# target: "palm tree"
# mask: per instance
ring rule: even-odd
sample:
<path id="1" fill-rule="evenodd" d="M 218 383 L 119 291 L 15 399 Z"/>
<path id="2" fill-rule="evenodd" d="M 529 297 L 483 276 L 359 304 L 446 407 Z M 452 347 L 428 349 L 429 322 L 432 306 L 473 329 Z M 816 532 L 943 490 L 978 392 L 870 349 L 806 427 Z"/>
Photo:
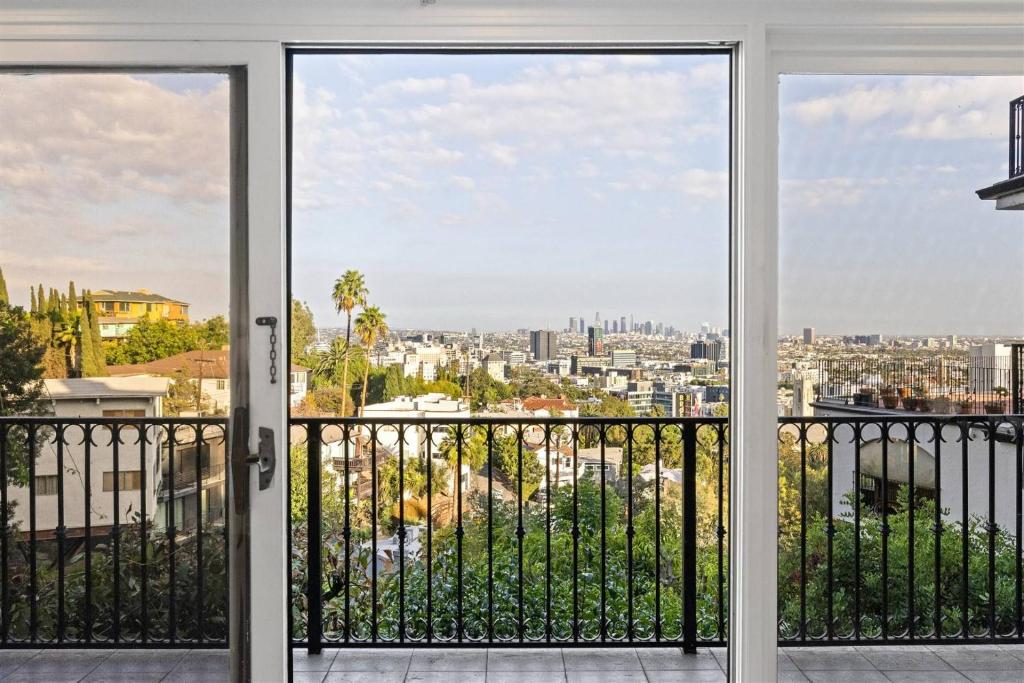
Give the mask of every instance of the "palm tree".
<path id="1" fill-rule="evenodd" d="M 66 361 L 68 376 L 75 377 L 81 375 L 78 365 L 76 350 L 79 343 L 78 328 L 78 314 L 76 313 L 73 320 L 59 325 L 54 332 L 54 341 L 57 346 L 65 349 Z"/>
<path id="2" fill-rule="evenodd" d="M 364 309 L 355 319 L 356 332 L 365 348 L 366 358 L 364 365 L 364 374 L 361 394 L 360 413 L 361 417 L 366 404 L 370 353 L 379 338 L 386 336 L 388 330 L 384 313 L 375 305 Z"/>
<path id="3" fill-rule="evenodd" d="M 348 352 L 351 342 L 352 312 L 356 306 L 365 306 L 368 292 L 363 275 L 357 270 L 347 270 L 341 278 L 337 279 L 334 285 L 332 296 L 339 314 L 344 311 L 347 317 L 346 332 L 346 354 L 344 360 L 342 388 L 346 391 L 349 363 Z M 343 393 L 342 402 L 342 414 L 345 415 L 345 397 Z"/>

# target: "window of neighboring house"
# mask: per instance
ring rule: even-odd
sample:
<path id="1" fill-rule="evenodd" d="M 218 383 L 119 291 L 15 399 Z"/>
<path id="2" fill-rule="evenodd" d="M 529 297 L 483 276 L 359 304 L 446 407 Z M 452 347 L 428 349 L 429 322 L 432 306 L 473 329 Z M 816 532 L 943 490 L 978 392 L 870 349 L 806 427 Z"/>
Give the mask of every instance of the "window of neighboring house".
<path id="1" fill-rule="evenodd" d="M 139 490 L 141 487 L 141 472 L 137 470 L 125 471 L 117 472 L 117 490 L 121 491 L 130 490 Z M 111 492 L 115 490 L 115 472 L 111 471 L 103 472 L 103 491 L 107 492 Z"/>
<path id="2" fill-rule="evenodd" d="M 115 410 L 102 410 L 102 416 L 114 418 L 121 417 L 145 417 L 147 412 L 143 409 L 119 409 Z"/>
<path id="3" fill-rule="evenodd" d="M 100 305 L 102 311 L 107 312 L 114 312 L 114 302 L 101 302 Z"/>
<path id="4" fill-rule="evenodd" d="M 57 495 L 58 491 L 58 479 L 57 475 L 39 475 L 35 477 L 35 483 L 36 495 L 42 496 L 53 495 Z"/>
<path id="5" fill-rule="evenodd" d="M 147 303 L 146 305 L 146 309 L 147 313 L 152 312 L 153 308 L 153 304 L 151 303 Z"/>
<path id="6" fill-rule="evenodd" d="M 216 379 L 216 389 L 220 391 L 226 390 L 226 380 L 222 379 L 218 379 L 217 381 Z"/>
<path id="7" fill-rule="evenodd" d="M 117 302 L 117 310 L 120 312 L 130 312 L 130 302 Z"/>

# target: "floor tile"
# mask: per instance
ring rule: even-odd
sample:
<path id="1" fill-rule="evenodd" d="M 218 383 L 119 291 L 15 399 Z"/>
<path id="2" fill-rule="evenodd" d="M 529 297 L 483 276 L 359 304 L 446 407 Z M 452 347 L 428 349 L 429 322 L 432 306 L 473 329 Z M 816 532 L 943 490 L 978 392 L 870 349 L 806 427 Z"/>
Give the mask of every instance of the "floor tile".
<path id="1" fill-rule="evenodd" d="M 797 650 L 792 649 L 786 652 L 797 668 L 805 672 L 810 671 L 853 671 L 874 670 L 875 668 L 864 656 L 856 652 L 844 650 L 837 651 L 832 648 L 801 648 Z"/>
<path id="2" fill-rule="evenodd" d="M 990 650 L 939 651 L 935 652 L 953 668 L 961 672 L 972 671 L 999 671 L 1016 670 L 1020 671 L 1020 677 L 1024 680 L 1024 661 L 1014 656 L 1010 653 L 997 648 Z"/>
<path id="3" fill-rule="evenodd" d="M 338 653 L 331 666 L 330 671 L 397 672 L 407 672 L 412 654 L 411 650 L 379 650 L 345 650 Z"/>
<path id="4" fill-rule="evenodd" d="M 318 671 L 293 671 L 292 683 L 322 683 L 327 674 L 326 672 Z"/>
<path id="5" fill-rule="evenodd" d="M 707 669 L 703 670 L 661 671 L 646 671 L 647 680 L 651 683 L 725 683 L 726 679 L 724 672 L 720 669 Z"/>
<path id="6" fill-rule="evenodd" d="M 641 661 L 633 648 L 609 648 L 607 649 L 563 649 L 562 655 L 566 672 L 577 671 L 642 671 Z"/>
<path id="7" fill-rule="evenodd" d="M 534 671 L 530 672 L 518 671 L 488 671 L 486 677 L 487 683 L 567 683 L 564 671 Z"/>
<path id="8" fill-rule="evenodd" d="M 167 673 L 173 670 L 186 655 L 186 651 L 122 651 L 112 652 L 95 670 L 98 673 Z"/>
<path id="9" fill-rule="evenodd" d="M 706 649 L 695 654 L 684 654 L 680 648 L 639 649 L 637 653 L 644 670 L 650 671 L 671 670 L 722 670 L 722 665 L 716 656 Z"/>
<path id="10" fill-rule="evenodd" d="M 377 671 L 357 672 L 340 672 L 334 671 L 327 674 L 322 683 L 403 683 L 405 676 L 405 672 L 381 672 Z"/>
<path id="11" fill-rule="evenodd" d="M 336 649 L 324 649 L 320 654 L 311 654 L 306 650 L 297 649 L 292 651 L 293 672 L 308 671 L 313 672 L 320 671 L 325 672 L 330 670 L 331 665 L 340 651 Z"/>
<path id="12" fill-rule="evenodd" d="M 447 649 L 420 649 L 413 651 L 409 668 L 409 672 L 454 671 L 487 671 L 487 651 L 480 649 L 454 650 Z"/>
<path id="13" fill-rule="evenodd" d="M 83 683 L 157 683 L 163 680 L 168 672 L 105 672 L 95 671 L 83 679 Z"/>
<path id="14" fill-rule="evenodd" d="M 173 671 L 162 679 L 162 683 L 227 683 L 228 679 L 228 672 L 178 671 Z"/>
<path id="15" fill-rule="evenodd" d="M 40 653 L 25 662 L 16 670 L 16 674 L 47 674 L 64 675 L 77 674 L 81 678 L 90 673 L 100 665 L 111 653 L 94 650 L 90 651 L 74 650 L 47 650 Z"/>
<path id="16" fill-rule="evenodd" d="M 810 681 L 801 671 L 795 670 L 778 670 L 778 683 L 807 683 Z"/>
<path id="17" fill-rule="evenodd" d="M 885 671 L 896 671 L 900 670 L 913 671 L 939 671 L 952 669 L 949 664 L 933 652 L 924 650 L 917 651 L 896 651 L 890 652 L 876 651 L 866 652 L 862 655 L 877 669 Z"/>
<path id="18" fill-rule="evenodd" d="M 7 651 L 0 651 L 0 677 L 10 673 L 16 670 L 24 663 L 37 655 L 39 651 L 33 650 L 9 650 Z"/>
<path id="19" fill-rule="evenodd" d="M 951 669 L 943 671 L 926 671 L 922 670 L 910 671 L 906 670 L 896 671 L 883 671 L 887 678 L 894 683 L 966 683 L 969 679 L 960 673 Z"/>
<path id="20" fill-rule="evenodd" d="M 1018 683 L 1024 679 L 1024 671 L 1004 670 L 1002 671 L 968 671 L 962 672 L 969 680 L 975 683 Z"/>
<path id="21" fill-rule="evenodd" d="M 889 683 L 889 679 L 881 672 L 874 670 L 830 670 L 806 671 L 801 672 L 813 683 Z"/>
<path id="22" fill-rule="evenodd" d="M 566 672 L 567 683 L 648 683 L 648 679 L 645 675 L 643 671 L 624 671 L 620 670 L 602 671 L 590 671 L 575 670 Z"/>
<path id="23" fill-rule="evenodd" d="M 186 653 L 172 669 L 172 673 L 208 673 L 215 674 L 220 673 L 226 675 L 229 667 L 229 654 L 227 650 L 193 650 Z"/>
<path id="24" fill-rule="evenodd" d="M 561 650 L 535 649 L 523 648 L 525 649 L 488 649 L 487 671 L 564 671 L 564 665 Z"/>
<path id="25" fill-rule="evenodd" d="M 406 683 L 485 683 L 487 674 L 483 671 L 448 671 L 414 672 L 409 671 L 405 679 Z"/>

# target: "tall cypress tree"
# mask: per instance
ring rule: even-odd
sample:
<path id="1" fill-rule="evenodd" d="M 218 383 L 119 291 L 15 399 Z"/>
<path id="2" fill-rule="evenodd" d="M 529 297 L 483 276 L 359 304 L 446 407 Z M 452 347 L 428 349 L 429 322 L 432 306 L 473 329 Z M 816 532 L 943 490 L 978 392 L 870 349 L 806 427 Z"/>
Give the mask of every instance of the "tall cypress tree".
<path id="1" fill-rule="evenodd" d="M 30 286 L 31 300 L 30 311 L 34 315 L 37 311 L 37 302 L 36 291 L 34 286 Z"/>
<path id="2" fill-rule="evenodd" d="M 98 318 L 89 290 L 83 290 L 83 304 L 81 324 L 81 376 L 86 377 L 103 376 L 107 375 L 105 357 L 101 341 Z"/>
<path id="3" fill-rule="evenodd" d="M 2 268 L 0 268 L 0 304 L 9 304 L 9 296 L 5 279 L 3 273 Z"/>
<path id="4" fill-rule="evenodd" d="M 41 283 L 37 287 L 36 291 L 37 295 L 37 308 L 36 312 L 40 314 L 45 314 L 47 311 L 47 301 L 45 292 Z"/>
<path id="5" fill-rule="evenodd" d="M 68 299 L 69 311 L 73 313 L 78 310 L 78 303 L 75 285 L 73 280 L 69 282 Z"/>

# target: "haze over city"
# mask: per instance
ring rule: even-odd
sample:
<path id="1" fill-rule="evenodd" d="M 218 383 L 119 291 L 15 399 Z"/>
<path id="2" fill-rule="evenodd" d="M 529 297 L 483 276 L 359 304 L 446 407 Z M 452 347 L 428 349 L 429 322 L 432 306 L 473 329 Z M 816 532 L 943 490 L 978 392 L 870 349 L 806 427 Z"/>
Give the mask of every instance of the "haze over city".
<path id="1" fill-rule="evenodd" d="M 475 55 L 321 55 L 296 59 L 293 292 L 309 304 L 319 325 L 341 324 L 329 297 L 332 280 L 348 267 L 360 268 L 394 327 L 461 330 L 563 329 L 569 316 L 630 316 L 695 331 L 703 321 L 727 327 L 728 63 L 717 55 Z M 810 324 L 824 334 L 1024 334 L 1024 234 L 1021 216 L 991 212 L 973 193 L 1004 171 L 1005 102 L 1024 86 L 1020 77 L 789 77 L 781 85 L 780 332 L 791 335 Z M 52 276 L 95 289 L 148 289 L 191 304 L 194 319 L 227 312 L 227 81 L 215 74 L 1 76 L 6 104 L 0 115 L 0 145 L 6 160 L 0 172 L 0 255 L 14 302 L 28 305 L 28 287 Z M 59 95 L 67 105 L 39 115 L 38 103 Z"/>

